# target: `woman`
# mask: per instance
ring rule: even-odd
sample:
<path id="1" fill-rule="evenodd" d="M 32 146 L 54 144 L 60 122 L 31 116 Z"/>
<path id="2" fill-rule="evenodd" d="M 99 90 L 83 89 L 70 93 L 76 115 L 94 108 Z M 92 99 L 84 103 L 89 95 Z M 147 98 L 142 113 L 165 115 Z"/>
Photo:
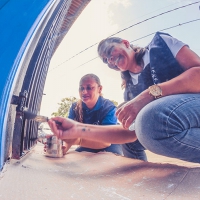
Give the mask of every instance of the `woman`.
<path id="1" fill-rule="evenodd" d="M 98 77 L 94 74 L 87 74 L 81 78 L 79 85 L 79 90 L 80 100 L 71 106 L 68 118 L 75 120 L 82 123 L 92 124 L 99 125 L 112 125 L 117 123 L 117 119 L 115 114 L 116 108 L 114 104 L 109 100 L 102 97 L 102 86 Z M 96 153 L 102 151 L 112 152 L 117 154 L 122 155 L 121 145 L 117 144 L 104 143 L 98 142 L 89 141 L 82 139 L 78 139 L 74 141 L 66 140 L 65 139 L 66 145 L 65 153 L 73 144 L 77 144 L 80 146 L 75 150 L 79 152 L 85 151 Z"/>
<path id="2" fill-rule="evenodd" d="M 145 149 L 137 139 L 136 141 L 129 143 L 121 144 L 123 154 L 125 157 L 137 159 L 145 161 L 147 161 L 147 157 L 146 154 Z M 117 107 L 119 108 L 126 103 L 127 103 L 127 99 L 125 95 L 124 100 L 126 100 Z M 133 128 L 134 130 L 135 126 L 133 123 Z M 131 127 L 128 128 L 131 130 Z M 123 82 L 125 81 L 123 80 L 122 80 Z"/>
<path id="3" fill-rule="evenodd" d="M 105 128 L 89 126 L 85 127 L 88 135 L 83 133 L 84 128 L 73 122 L 62 118 L 58 118 L 62 123 L 65 128 L 61 130 L 55 126 L 54 118 L 50 120 L 49 124 L 54 133 L 62 138 L 82 137 L 114 143 L 128 143 L 136 141 L 137 138 L 145 148 L 155 153 L 166 156 L 180 159 L 192 162 L 200 163 L 200 86 L 199 82 L 200 78 L 200 57 L 191 50 L 187 45 L 167 34 L 157 32 L 147 48 L 138 48 L 132 47 L 128 41 L 118 38 L 108 38 L 102 41 L 98 47 L 98 52 L 103 61 L 111 68 L 121 72 L 125 81 L 125 95 L 129 94 L 133 99 L 129 101 L 117 110 L 116 114 L 118 119 L 123 124 L 124 132 L 119 125 L 114 128 L 109 138 L 106 137 L 106 133 L 109 132 L 111 127 Z M 135 119 L 135 131 L 131 131 L 127 130 Z M 133 84 L 129 81 L 132 80 Z"/>

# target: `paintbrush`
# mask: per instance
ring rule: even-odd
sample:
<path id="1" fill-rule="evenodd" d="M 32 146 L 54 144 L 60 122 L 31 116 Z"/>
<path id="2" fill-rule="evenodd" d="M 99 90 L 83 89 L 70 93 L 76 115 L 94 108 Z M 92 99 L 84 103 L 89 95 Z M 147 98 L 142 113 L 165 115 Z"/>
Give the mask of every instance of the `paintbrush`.
<path id="1" fill-rule="evenodd" d="M 24 118 L 28 120 L 33 120 L 39 122 L 48 122 L 49 118 L 45 116 L 35 114 L 29 111 L 25 110 L 24 111 Z M 55 121 L 56 124 L 61 125 L 62 125 L 62 123 L 57 121 Z"/>

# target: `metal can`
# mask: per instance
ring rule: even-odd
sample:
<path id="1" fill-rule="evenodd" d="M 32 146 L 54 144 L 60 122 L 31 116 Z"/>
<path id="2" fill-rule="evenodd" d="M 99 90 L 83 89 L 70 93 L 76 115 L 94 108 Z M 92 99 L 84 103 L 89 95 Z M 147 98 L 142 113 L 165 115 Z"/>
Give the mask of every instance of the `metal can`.
<path id="1" fill-rule="evenodd" d="M 62 140 L 57 138 L 57 136 L 50 136 L 52 137 L 48 137 L 46 141 L 47 141 L 46 144 L 46 149 L 45 156 L 52 157 L 56 157 L 58 158 L 63 157 L 63 152 L 62 148 L 63 144 Z"/>

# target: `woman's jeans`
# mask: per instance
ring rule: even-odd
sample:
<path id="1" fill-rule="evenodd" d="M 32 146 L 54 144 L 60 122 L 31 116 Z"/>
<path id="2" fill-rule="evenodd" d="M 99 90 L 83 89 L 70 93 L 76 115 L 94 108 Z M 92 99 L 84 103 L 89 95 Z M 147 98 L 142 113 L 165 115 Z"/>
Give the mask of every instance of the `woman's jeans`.
<path id="1" fill-rule="evenodd" d="M 147 159 L 145 151 L 144 151 L 145 149 L 137 139 L 135 142 L 130 143 L 122 144 L 122 150 L 125 157 L 137 159 L 147 161 Z"/>
<path id="2" fill-rule="evenodd" d="M 138 139 L 145 148 L 157 154 L 187 161 L 200 163 L 200 94 L 179 94 L 160 98 L 150 103 L 143 108 L 139 113 L 136 119 L 135 124 L 136 134 Z"/>
<path id="3" fill-rule="evenodd" d="M 78 147 L 74 150 L 76 151 L 81 152 L 85 151 L 88 152 L 96 153 L 101 152 L 111 152 L 119 155 L 123 155 L 122 148 L 120 144 L 111 144 L 110 146 L 102 149 L 94 149 L 83 147 Z"/>

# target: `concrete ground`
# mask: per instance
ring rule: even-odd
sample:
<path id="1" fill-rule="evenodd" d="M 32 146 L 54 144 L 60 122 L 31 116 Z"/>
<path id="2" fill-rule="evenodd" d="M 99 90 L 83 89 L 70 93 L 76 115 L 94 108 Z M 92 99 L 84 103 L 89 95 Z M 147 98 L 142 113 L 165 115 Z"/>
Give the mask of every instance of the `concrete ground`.
<path id="1" fill-rule="evenodd" d="M 20 160 L 12 160 L 5 165 L 4 169 L 1 173 L 0 180 L 0 200 L 46 200 L 66 200 L 70 199 L 75 200 L 137 200 L 141 199 L 144 200 L 200 200 L 200 164 L 185 162 L 156 155 L 147 151 L 149 162 L 145 162 L 138 160 L 127 158 L 106 152 L 96 154 L 84 152 L 80 153 L 74 151 L 74 149 L 70 149 L 69 153 L 62 158 L 52 158 L 44 156 L 43 151 L 43 145 L 39 143 L 25 157 Z"/>

